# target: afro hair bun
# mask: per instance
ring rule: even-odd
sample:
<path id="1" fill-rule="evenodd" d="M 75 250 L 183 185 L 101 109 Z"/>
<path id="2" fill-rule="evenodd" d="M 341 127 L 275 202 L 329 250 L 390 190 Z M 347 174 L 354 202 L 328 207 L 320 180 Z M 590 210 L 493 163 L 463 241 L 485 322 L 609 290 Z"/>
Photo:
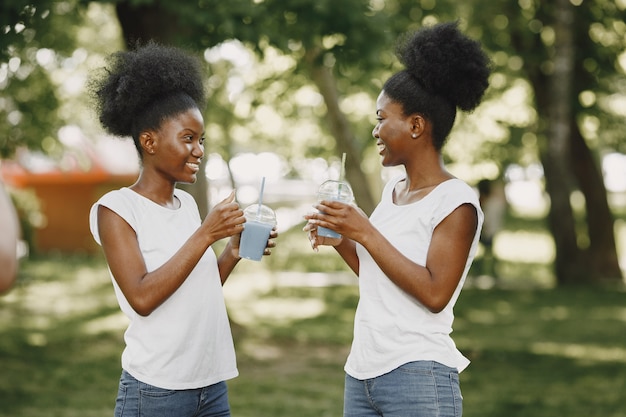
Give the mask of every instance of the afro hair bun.
<path id="1" fill-rule="evenodd" d="M 100 77 L 92 81 L 91 88 L 102 125 L 109 133 L 119 136 L 130 136 L 132 132 L 133 120 L 139 113 L 153 102 L 171 95 L 185 93 L 200 107 L 204 104 L 205 96 L 201 66 L 199 60 L 180 49 L 150 42 L 133 50 L 114 53 L 109 58 L 109 66 L 104 68 Z"/>
<path id="2" fill-rule="evenodd" d="M 470 111 L 478 106 L 487 87 L 490 73 L 490 61 L 478 42 L 467 37 L 458 28 L 458 22 L 447 22 L 423 28 L 403 38 L 397 49 L 397 56 L 412 76 L 417 79 L 424 89 L 432 94 L 442 96 L 463 111 Z"/>

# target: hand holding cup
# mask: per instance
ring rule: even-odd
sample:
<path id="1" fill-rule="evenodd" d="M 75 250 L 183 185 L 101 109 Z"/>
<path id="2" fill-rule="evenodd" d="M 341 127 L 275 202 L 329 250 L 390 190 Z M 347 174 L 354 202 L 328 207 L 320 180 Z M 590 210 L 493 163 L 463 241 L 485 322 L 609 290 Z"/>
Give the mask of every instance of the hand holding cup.
<path id="1" fill-rule="evenodd" d="M 317 194 L 317 199 L 318 203 L 325 201 L 339 201 L 350 205 L 354 199 L 352 190 L 349 184 L 345 181 L 329 180 L 323 183 L 320 187 Z M 328 238 L 339 239 L 343 236 L 337 232 L 325 227 L 318 226 L 317 231 L 317 236 Z"/>
<path id="2" fill-rule="evenodd" d="M 271 236 L 273 230 L 276 225 L 276 216 L 274 211 L 270 208 L 264 205 L 253 204 L 244 210 L 244 215 L 246 219 L 240 241 L 239 250 L 239 257 L 256 261 L 260 261 L 268 245 L 268 241 Z"/>

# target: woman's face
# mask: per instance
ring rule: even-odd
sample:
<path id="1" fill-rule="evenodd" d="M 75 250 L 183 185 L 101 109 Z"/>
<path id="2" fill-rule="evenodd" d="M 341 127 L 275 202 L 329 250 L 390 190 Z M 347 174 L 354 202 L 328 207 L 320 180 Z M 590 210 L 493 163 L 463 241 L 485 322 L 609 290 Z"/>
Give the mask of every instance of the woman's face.
<path id="1" fill-rule="evenodd" d="M 160 174 L 172 182 L 195 183 L 200 166 L 200 162 L 204 154 L 204 124 L 201 112 L 196 108 L 192 108 L 182 113 L 166 119 L 155 134 L 152 152 L 156 158 L 153 165 Z"/>
<path id="2" fill-rule="evenodd" d="M 408 146 L 411 141 L 411 117 L 404 115 L 402 106 L 398 103 L 392 100 L 382 91 L 378 97 L 376 114 L 377 118 L 377 123 L 373 130 L 372 135 L 377 141 L 379 153 L 382 157 L 382 166 L 394 166 L 404 164 L 408 156 Z"/>

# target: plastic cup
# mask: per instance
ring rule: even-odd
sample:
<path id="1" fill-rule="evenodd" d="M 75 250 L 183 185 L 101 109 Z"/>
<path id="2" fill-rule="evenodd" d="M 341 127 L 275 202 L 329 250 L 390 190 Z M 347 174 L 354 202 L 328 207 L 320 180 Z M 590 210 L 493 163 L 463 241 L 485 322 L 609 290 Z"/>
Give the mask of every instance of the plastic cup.
<path id="1" fill-rule="evenodd" d="M 317 195 L 317 201 L 320 202 L 324 200 L 331 201 L 338 201 L 350 204 L 354 199 L 352 190 L 349 184 L 345 181 L 331 180 L 327 180 L 319 187 Z M 318 236 L 333 238 L 341 238 L 342 235 L 330 229 L 322 227 L 318 227 L 317 232 Z"/>
<path id="2" fill-rule="evenodd" d="M 269 238 L 271 231 L 276 224 L 276 219 L 275 212 L 270 208 L 264 205 L 259 206 L 258 204 L 254 204 L 247 207 L 244 211 L 244 215 L 246 219 L 240 241 L 239 256 L 246 259 L 257 261 L 261 260 Z"/>

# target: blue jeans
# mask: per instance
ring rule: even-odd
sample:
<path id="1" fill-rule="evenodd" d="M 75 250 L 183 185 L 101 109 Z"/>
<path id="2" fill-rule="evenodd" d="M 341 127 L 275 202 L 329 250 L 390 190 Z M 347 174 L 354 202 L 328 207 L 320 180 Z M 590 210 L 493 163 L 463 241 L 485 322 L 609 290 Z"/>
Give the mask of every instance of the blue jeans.
<path id="1" fill-rule="evenodd" d="M 344 417 L 462 417 L 462 399 L 457 370 L 432 361 L 418 361 L 408 363 L 388 373 L 372 379 L 358 380 L 346 374 L 345 380 L 344 409 Z"/>
<path id="2" fill-rule="evenodd" d="M 124 370 L 121 376 L 115 410 L 115 417 L 230 417 L 230 409 L 228 399 L 227 386 L 224 381 L 203 388 L 184 390 L 174 390 L 162 389 L 139 381 Z"/>

